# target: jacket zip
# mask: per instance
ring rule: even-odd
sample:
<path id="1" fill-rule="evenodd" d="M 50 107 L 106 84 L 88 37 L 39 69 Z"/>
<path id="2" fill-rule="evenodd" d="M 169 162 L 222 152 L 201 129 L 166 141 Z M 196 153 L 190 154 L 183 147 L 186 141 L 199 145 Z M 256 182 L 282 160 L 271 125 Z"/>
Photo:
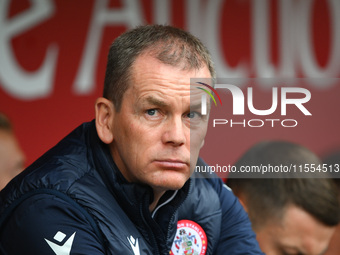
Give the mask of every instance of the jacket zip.
<path id="1" fill-rule="evenodd" d="M 158 246 L 152 229 L 146 221 L 144 217 L 143 210 L 143 203 L 140 203 L 140 213 L 144 224 L 149 230 L 150 236 L 152 239 L 152 243 L 154 244 L 153 247 L 154 247 L 158 250 L 155 251 L 157 251 L 156 255 L 160 255 L 159 247 Z"/>
<path id="2" fill-rule="evenodd" d="M 173 220 L 173 217 L 174 219 L 176 213 L 180 207 L 184 202 L 187 198 L 191 189 L 192 181 L 191 179 L 190 181 L 188 191 L 185 196 L 185 197 L 175 210 L 170 219 L 170 224 Z M 170 229 L 170 225 L 169 223 L 167 234 L 166 240 L 169 240 L 170 236 L 169 237 Z M 177 229 L 177 226 L 176 227 Z"/>

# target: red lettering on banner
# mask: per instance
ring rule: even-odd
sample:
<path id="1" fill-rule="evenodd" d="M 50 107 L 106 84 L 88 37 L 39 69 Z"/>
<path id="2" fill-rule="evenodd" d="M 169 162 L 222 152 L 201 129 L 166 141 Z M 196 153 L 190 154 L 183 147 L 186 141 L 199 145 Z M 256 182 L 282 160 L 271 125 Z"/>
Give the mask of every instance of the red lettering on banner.
<path id="1" fill-rule="evenodd" d="M 12 120 L 24 150 L 30 163 L 80 123 L 92 119 L 94 115 L 93 105 L 96 97 L 101 95 L 105 70 L 107 51 L 112 40 L 127 29 L 143 23 L 167 23 L 176 25 L 187 29 L 202 39 L 212 54 L 219 77 L 309 77 L 338 78 L 340 70 L 340 0 L 321 0 L 303 1 L 285 0 L 243 1 L 233 0 L 197 1 L 187 0 L 183 1 L 129 0 L 56 1 L 52 0 L 39 1 L 3 0 L 0 4 L 1 13 L 0 34 L 0 110 L 8 114 Z M 311 79 L 310 89 L 313 95 L 325 93 L 324 97 L 316 103 L 310 100 L 310 107 L 315 121 L 312 130 L 319 134 L 325 131 L 326 116 L 318 115 L 319 103 L 323 104 L 324 112 L 330 113 L 339 108 L 336 97 L 339 93 L 337 79 L 329 79 L 320 84 Z M 313 136 L 313 139 L 305 138 L 305 132 L 296 130 L 290 133 L 290 139 L 305 143 L 318 152 L 340 140 L 334 140 L 340 128 L 340 121 L 336 118 L 328 128 L 325 136 Z M 229 156 L 230 160 L 237 158 L 247 145 L 240 145 L 237 140 L 238 134 L 233 136 L 229 142 L 236 146 Z M 208 142 L 201 153 L 209 156 Z M 265 137 L 268 133 L 263 129 L 256 137 Z M 263 89 L 277 85 L 268 83 Z M 244 139 L 250 143 L 254 138 Z"/>

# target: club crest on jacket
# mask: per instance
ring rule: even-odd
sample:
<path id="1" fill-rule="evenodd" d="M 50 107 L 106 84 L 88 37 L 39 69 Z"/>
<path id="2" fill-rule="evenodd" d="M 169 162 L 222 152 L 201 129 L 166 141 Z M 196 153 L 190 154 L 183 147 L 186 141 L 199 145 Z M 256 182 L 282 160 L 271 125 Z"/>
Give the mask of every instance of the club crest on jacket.
<path id="1" fill-rule="evenodd" d="M 177 224 L 177 230 L 171 250 L 169 255 L 205 255 L 207 248 L 207 238 L 205 233 L 201 226 L 195 222 L 188 220 L 180 220 Z"/>

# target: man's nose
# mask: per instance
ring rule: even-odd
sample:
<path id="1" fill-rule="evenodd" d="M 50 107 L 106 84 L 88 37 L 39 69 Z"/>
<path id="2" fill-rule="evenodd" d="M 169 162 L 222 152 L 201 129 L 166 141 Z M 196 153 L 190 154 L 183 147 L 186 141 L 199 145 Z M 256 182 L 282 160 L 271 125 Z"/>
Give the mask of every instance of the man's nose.
<path id="1" fill-rule="evenodd" d="M 185 129 L 188 129 L 183 122 L 182 115 L 181 117 L 177 116 L 179 117 L 173 117 L 169 119 L 165 125 L 165 129 L 162 137 L 163 143 L 170 144 L 174 146 L 178 146 L 183 145 L 186 141 L 186 132 L 190 132 L 189 131 Z"/>

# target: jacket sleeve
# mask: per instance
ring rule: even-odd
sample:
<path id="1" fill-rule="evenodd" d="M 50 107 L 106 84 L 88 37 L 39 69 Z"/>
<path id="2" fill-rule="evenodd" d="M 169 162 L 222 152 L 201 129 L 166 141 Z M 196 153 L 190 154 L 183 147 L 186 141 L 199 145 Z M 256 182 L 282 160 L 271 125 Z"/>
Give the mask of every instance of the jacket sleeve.
<path id="1" fill-rule="evenodd" d="M 49 194 L 37 194 L 23 201 L 12 213 L 1 230 L 0 239 L 0 251 L 5 255 L 15 255 L 19 254 L 34 255 L 38 254 L 51 255 L 72 255 L 79 254 L 104 255 L 104 250 L 99 237 L 97 236 L 88 219 L 82 212 L 66 201 L 57 196 Z"/>
<path id="2" fill-rule="evenodd" d="M 249 254 L 247 255 L 263 254 L 260 249 L 254 232 L 252 230 L 250 221 L 247 214 L 244 210 L 242 206 L 229 188 L 224 184 L 220 178 L 211 178 L 207 180 L 213 185 L 220 198 L 222 212 L 222 216 L 221 231 L 219 242 L 214 254 L 224 254 L 233 255 L 242 254 L 242 255 Z"/>

